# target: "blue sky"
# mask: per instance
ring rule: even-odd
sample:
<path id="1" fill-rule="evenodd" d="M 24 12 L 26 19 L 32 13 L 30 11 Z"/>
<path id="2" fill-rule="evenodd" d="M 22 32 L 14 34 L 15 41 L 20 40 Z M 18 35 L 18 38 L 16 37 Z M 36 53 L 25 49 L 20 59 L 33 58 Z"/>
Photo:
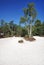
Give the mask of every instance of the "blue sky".
<path id="1" fill-rule="evenodd" d="M 44 0 L 0 0 L 0 20 L 3 19 L 7 22 L 12 21 L 10 20 L 14 20 L 14 22 L 18 24 L 20 20 L 20 17 L 23 16 L 23 10 L 22 9 L 27 7 L 27 4 L 31 2 L 34 2 L 35 3 L 35 7 L 37 11 L 37 18 L 35 19 L 38 19 L 42 21 L 43 23 L 44 19 Z"/>

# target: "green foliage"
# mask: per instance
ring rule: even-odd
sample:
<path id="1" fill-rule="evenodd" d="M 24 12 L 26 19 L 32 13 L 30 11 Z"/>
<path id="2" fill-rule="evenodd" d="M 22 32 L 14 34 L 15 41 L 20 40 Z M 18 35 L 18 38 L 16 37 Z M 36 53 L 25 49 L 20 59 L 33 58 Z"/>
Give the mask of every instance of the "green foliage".
<path id="1" fill-rule="evenodd" d="M 16 33 L 17 35 L 21 36 L 22 32 L 22 30 L 21 26 L 17 26 Z"/>
<path id="2" fill-rule="evenodd" d="M 28 6 L 28 15 L 33 18 L 34 21 L 35 18 L 37 13 L 35 7 L 34 8 L 34 3 L 29 3 Z"/>
<path id="3" fill-rule="evenodd" d="M 35 23 L 35 25 L 36 27 L 41 26 L 41 21 L 40 20 L 36 20 Z"/>
<path id="4" fill-rule="evenodd" d="M 27 31 L 25 27 L 22 28 L 22 32 L 21 36 L 24 37 L 26 35 L 28 35 Z"/>
<path id="5" fill-rule="evenodd" d="M 33 28 L 33 35 L 35 35 L 44 36 L 44 23 L 40 23 L 42 22 L 40 20 L 36 20 L 34 25 Z"/>
<path id="6" fill-rule="evenodd" d="M 25 23 L 27 20 L 27 18 L 23 17 L 20 18 L 20 23 Z"/>

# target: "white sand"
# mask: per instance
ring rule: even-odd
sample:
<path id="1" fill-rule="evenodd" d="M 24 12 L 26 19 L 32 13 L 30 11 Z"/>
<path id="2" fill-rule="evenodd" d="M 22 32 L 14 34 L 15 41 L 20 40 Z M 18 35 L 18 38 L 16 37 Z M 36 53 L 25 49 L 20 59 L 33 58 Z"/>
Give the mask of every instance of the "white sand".
<path id="1" fill-rule="evenodd" d="M 37 40 L 32 42 L 26 41 L 22 38 L 21 37 L 17 38 L 19 37 L 12 37 L 8 38 L 0 39 L 0 65 L 44 65 L 44 37 L 39 37 L 35 36 L 36 39 Z M 19 40 L 22 39 L 24 40 L 24 43 L 22 44 L 18 43 L 18 39 Z"/>

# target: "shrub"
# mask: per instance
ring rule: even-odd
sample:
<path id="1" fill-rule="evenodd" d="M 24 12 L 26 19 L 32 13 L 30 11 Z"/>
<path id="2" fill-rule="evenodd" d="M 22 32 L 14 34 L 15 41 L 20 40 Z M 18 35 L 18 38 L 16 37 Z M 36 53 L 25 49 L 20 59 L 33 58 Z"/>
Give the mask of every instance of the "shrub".
<path id="1" fill-rule="evenodd" d="M 23 40 L 20 40 L 17 42 L 22 43 L 23 43 Z"/>

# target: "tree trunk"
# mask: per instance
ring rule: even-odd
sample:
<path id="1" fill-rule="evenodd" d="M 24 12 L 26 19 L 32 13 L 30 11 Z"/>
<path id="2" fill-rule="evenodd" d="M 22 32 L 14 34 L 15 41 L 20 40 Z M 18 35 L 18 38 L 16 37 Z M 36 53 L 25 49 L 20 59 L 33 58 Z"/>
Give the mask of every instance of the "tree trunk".
<path id="1" fill-rule="evenodd" d="M 28 34 L 28 35 L 30 38 L 29 34 L 30 35 L 29 31 L 29 27 L 27 28 Z"/>
<path id="2" fill-rule="evenodd" d="M 32 37 L 32 23 L 30 23 L 30 32 L 29 37 Z"/>
<path id="3" fill-rule="evenodd" d="M 26 27 L 28 35 L 29 36 L 30 35 L 29 31 L 29 27 L 30 26 Z M 26 26 L 27 26 L 26 22 L 25 25 Z"/>

